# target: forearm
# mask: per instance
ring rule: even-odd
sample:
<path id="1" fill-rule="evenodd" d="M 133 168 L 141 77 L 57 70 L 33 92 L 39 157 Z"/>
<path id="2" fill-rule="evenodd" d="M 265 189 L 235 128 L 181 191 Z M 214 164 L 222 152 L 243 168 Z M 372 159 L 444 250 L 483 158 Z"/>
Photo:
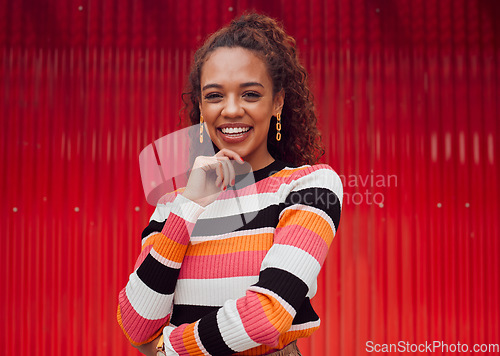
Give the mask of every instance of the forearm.
<path id="1" fill-rule="evenodd" d="M 187 248 L 194 223 L 204 209 L 182 197 L 178 196 L 161 231 L 151 237 L 151 243 L 145 246 L 138 261 L 136 270 L 132 273 L 126 286 L 119 294 L 118 321 L 129 341 L 134 345 L 138 345 L 148 343 L 156 332 L 168 323 L 172 304 L 174 291 L 182 261 Z"/>

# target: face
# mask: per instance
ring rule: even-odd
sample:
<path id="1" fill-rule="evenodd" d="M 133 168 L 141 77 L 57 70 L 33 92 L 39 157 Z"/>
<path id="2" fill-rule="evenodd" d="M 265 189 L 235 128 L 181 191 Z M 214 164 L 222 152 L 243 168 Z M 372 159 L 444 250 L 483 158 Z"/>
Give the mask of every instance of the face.
<path id="1" fill-rule="evenodd" d="M 273 96 L 273 84 L 264 61 L 251 51 L 240 47 L 230 48 L 222 47 L 211 53 L 201 69 L 201 96 L 200 107 L 210 138 L 219 149 L 227 148 L 237 153 L 256 170 L 262 168 L 271 163 L 273 159 L 267 148 L 267 138 L 271 117 L 281 112 L 284 100 L 283 91 Z"/>

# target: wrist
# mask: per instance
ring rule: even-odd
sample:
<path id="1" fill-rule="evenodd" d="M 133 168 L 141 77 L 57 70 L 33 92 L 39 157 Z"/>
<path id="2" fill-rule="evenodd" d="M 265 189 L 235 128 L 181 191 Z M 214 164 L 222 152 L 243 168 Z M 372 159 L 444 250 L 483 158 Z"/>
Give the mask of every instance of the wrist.
<path id="1" fill-rule="evenodd" d="M 163 341 L 164 355 L 169 356 L 177 356 L 179 355 L 174 349 L 170 341 L 170 335 L 173 331 L 176 328 L 172 326 L 166 326 L 163 330 Z M 160 355 L 162 354 L 157 354 Z"/>
<path id="2" fill-rule="evenodd" d="M 160 338 L 155 339 L 155 343 L 154 341 L 153 344 L 155 347 L 154 351 L 154 355 L 158 356 L 165 355 L 166 355 L 165 350 L 164 338 L 163 331 L 162 334 L 158 337 Z"/>
<path id="3" fill-rule="evenodd" d="M 179 195 L 183 196 L 186 199 L 193 203 L 198 205 L 203 208 L 204 208 L 208 205 L 206 201 L 205 201 L 206 199 L 196 197 L 191 194 L 190 193 L 190 192 L 185 191 L 181 194 Z"/>

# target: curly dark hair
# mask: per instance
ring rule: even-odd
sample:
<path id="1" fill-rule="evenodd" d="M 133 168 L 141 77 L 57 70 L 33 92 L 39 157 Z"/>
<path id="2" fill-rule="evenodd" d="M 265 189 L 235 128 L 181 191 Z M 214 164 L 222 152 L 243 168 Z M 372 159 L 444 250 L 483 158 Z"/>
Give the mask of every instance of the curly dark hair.
<path id="1" fill-rule="evenodd" d="M 200 81 L 202 67 L 211 52 L 221 47 L 241 47 L 252 51 L 264 60 L 273 83 L 273 96 L 284 88 L 285 96 L 282 117 L 281 141 L 276 141 L 276 117 L 272 117 L 267 140 L 268 150 L 273 157 L 294 165 L 315 164 L 324 153 L 320 133 L 317 127 L 317 119 L 314 109 L 313 97 L 308 84 L 308 75 L 305 69 L 298 60 L 294 38 L 286 34 L 282 26 L 275 20 L 267 16 L 255 13 L 249 13 L 243 15 L 210 36 L 196 52 L 190 74 L 186 92 L 181 95 L 185 105 L 183 110 L 188 113 L 191 124 L 198 124 L 200 119 L 199 105 L 201 98 L 201 86 Z"/>

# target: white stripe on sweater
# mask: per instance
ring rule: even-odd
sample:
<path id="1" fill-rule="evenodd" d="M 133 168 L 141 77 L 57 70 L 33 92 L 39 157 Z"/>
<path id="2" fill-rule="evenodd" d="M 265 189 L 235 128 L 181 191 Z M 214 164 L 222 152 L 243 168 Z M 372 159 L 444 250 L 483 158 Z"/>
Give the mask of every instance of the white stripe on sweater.
<path id="1" fill-rule="evenodd" d="M 129 282 L 126 287 L 126 297 L 136 312 L 143 318 L 151 320 L 155 320 L 163 318 L 169 314 L 173 296 L 172 294 L 166 295 L 158 293 L 151 289 L 145 284 L 142 281 L 138 276 L 136 272 L 133 272 L 130 276 Z M 156 305 L 160 307 L 153 307 Z"/>
<path id="2" fill-rule="evenodd" d="M 239 352 L 256 347 L 261 345 L 252 340 L 248 335 L 238 312 L 235 300 L 229 300 L 224 303 L 224 308 L 218 310 L 217 317 L 217 323 L 224 342 L 233 350 Z"/>
<path id="3" fill-rule="evenodd" d="M 232 277 L 216 279 L 178 279 L 175 291 L 175 304 L 192 305 L 217 306 L 222 306 L 228 300 L 233 299 L 237 299 L 244 296 L 247 289 L 250 285 L 255 284 L 258 280 L 258 276 L 244 276 L 240 277 Z"/>
<path id="4" fill-rule="evenodd" d="M 296 325 L 292 325 L 288 331 L 297 331 L 309 329 L 317 327 L 321 326 L 320 325 L 320 320 L 316 320 L 318 321 L 313 321 L 301 324 Z"/>
<path id="5" fill-rule="evenodd" d="M 230 232 L 225 234 L 221 234 L 213 236 L 191 236 L 190 240 L 193 244 L 202 242 L 207 241 L 213 241 L 227 239 L 237 237 L 245 236 L 249 236 L 268 233 L 273 234 L 276 228 L 273 227 L 264 227 L 266 228 L 261 228 L 249 230 L 245 230 Z"/>
<path id="6" fill-rule="evenodd" d="M 154 250 L 154 248 L 150 250 L 150 253 L 152 256 L 154 258 L 163 265 L 170 268 L 176 269 L 180 269 L 182 264 L 178 262 L 172 261 L 164 257 Z"/>
<path id="7" fill-rule="evenodd" d="M 315 282 L 321 268 L 321 266 L 315 258 L 305 251 L 297 247 L 288 245 L 274 244 L 269 251 L 262 262 L 261 271 L 271 267 L 280 269 L 288 272 L 300 279 L 309 287 Z"/>

